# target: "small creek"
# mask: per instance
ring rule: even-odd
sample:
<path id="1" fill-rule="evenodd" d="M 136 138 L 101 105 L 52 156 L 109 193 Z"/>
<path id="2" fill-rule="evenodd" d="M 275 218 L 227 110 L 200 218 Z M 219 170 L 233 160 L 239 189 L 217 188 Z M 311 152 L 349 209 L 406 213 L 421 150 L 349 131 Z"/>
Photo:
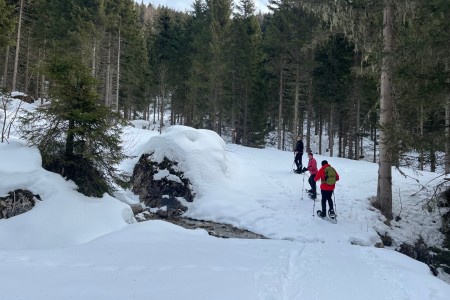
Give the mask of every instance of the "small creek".
<path id="1" fill-rule="evenodd" d="M 263 235 L 257 234 L 247 230 L 241 229 L 231 225 L 213 222 L 180 217 L 174 218 L 167 218 L 161 217 L 155 214 L 147 213 L 145 215 L 145 220 L 141 218 L 136 218 L 138 221 L 155 220 L 161 220 L 169 222 L 188 229 L 195 229 L 199 228 L 207 231 L 209 235 L 221 238 L 232 238 L 255 239 L 267 239 Z"/>

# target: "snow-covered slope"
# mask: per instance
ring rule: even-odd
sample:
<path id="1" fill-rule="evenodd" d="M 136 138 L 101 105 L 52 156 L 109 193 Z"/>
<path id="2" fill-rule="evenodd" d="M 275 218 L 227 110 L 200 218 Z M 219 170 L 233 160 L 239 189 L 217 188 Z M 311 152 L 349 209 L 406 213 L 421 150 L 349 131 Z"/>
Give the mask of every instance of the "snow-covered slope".
<path id="1" fill-rule="evenodd" d="M 450 286 L 432 275 L 427 266 L 389 249 L 379 249 L 372 246 L 379 240 L 375 229 L 382 233 L 387 230 L 398 241 L 417 237 L 420 233 L 431 245 L 443 239 L 431 221 L 438 214 L 421 211 L 421 204 L 428 191 L 424 190 L 416 196 L 410 196 L 420 188 L 414 180 L 394 172 L 395 215 L 400 212 L 400 197 L 402 202 L 402 220 L 391 229 L 382 223 L 383 217 L 371 208 L 368 198 L 376 193 L 377 166 L 371 163 L 317 156 L 317 162 L 326 159 L 337 169 L 341 177 L 336 190 L 338 224 L 334 225 L 314 216 L 312 207 L 319 208 L 319 202 L 315 203 L 301 192 L 308 187 L 307 178 L 291 172 L 293 154 L 272 149 L 252 149 L 234 145 L 226 145 L 215 133 L 176 125 L 162 135 L 147 130 L 128 128 L 124 139 L 129 153 L 137 157 L 121 164 L 121 168 L 130 172 L 140 154 L 151 151 L 157 156 L 170 155 L 183 161 L 179 165 L 191 179 L 198 196 L 190 206 L 186 216 L 229 223 L 268 236 L 270 240 L 251 240 L 219 239 L 208 236 L 203 230 L 188 230 L 160 221 L 134 223 L 129 208 L 122 202 L 107 195 L 100 199 L 85 197 L 76 192 L 73 184 L 40 168 L 40 157 L 37 151 L 17 142 L 0 144 L 0 197 L 16 188 L 28 189 L 43 198 L 32 211 L 0 222 L 0 288 L 5 299 L 191 299 L 447 299 L 450 294 Z M 436 175 L 428 173 L 417 174 L 403 170 L 423 183 L 430 180 Z M 127 193 L 121 193 L 121 198 L 126 198 Z"/>

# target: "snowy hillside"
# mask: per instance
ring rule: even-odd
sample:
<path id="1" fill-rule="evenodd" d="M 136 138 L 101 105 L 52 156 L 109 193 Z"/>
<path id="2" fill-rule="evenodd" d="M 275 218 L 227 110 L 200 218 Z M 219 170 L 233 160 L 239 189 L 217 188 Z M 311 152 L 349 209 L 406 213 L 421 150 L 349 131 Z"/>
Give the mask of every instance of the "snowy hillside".
<path id="1" fill-rule="evenodd" d="M 3 299 L 86 299 L 90 300 L 115 299 L 290 299 L 449 299 L 450 285 L 432 275 L 428 266 L 389 249 L 374 248 L 374 244 L 380 240 L 378 233 L 388 232 L 397 243 L 414 240 L 420 235 L 431 245 L 441 242 L 442 237 L 438 230 L 438 214 L 422 211 L 422 204 L 432 190 L 424 190 L 412 197 L 421 187 L 416 181 L 427 183 L 437 175 L 428 172 L 415 173 L 405 169 L 406 178 L 394 170 L 394 214 L 402 217 L 390 227 L 383 224 L 384 218 L 371 207 L 368 198 L 376 194 L 377 164 L 317 156 L 317 162 L 327 159 L 340 175 L 335 198 L 338 223 L 332 224 L 315 216 L 313 212 L 320 204 L 311 200 L 302 191 L 308 187 L 307 178 L 291 171 L 293 154 L 272 149 L 254 149 L 227 144 L 213 132 L 175 125 L 160 136 L 157 132 L 128 127 L 124 139 L 127 150 L 136 157 L 124 162 L 120 168 L 130 172 L 141 153 L 154 152 L 156 157 L 166 156 L 180 160 L 179 166 L 189 178 L 198 194 L 185 215 L 189 217 L 227 223 L 262 234 L 270 240 L 219 239 L 209 236 L 204 230 L 189 230 L 161 221 L 136 222 L 127 203 L 138 201 L 129 191 L 118 192 L 116 197 L 88 198 L 76 192 L 73 184 L 41 168 L 38 150 L 26 147 L 19 139 L 11 138 L 9 143 L 0 143 L 0 197 L 17 188 L 28 189 L 42 198 L 32 211 L 13 218 L 0 220 L 0 287 Z"/>

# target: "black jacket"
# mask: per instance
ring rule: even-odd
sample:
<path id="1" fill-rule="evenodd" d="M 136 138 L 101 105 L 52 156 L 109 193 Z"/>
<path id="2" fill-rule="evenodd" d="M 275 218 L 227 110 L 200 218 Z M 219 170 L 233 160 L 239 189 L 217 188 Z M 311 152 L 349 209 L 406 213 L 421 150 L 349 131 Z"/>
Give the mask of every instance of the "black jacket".
<path id="1" fill-rule="evenodd" d="M 296 152 L 303 153 L 304 145 L 302 140 L 298 141 L 297 142 L 296 147 L 294 151 Z"/>

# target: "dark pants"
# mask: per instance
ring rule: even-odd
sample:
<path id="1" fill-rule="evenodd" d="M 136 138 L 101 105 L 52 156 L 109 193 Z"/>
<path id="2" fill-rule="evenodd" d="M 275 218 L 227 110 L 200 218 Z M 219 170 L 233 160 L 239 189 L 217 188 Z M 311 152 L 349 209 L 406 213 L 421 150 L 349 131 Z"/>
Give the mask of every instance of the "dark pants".
<path id="1" fill-rule="evenodd" d="M 326 202 L 328 201 L 329 208 L 330 210 L 334 210 L 333 205 L 332 197 L 333 191 L 323 190 L 321 190 L 322 200 L 322 213 L 325 213 L 326 215 Z"/>
<path id="2" fill-rule="evenodd" d="M 316 196 L 316 181 L 314 179 L 316 175 L 317 174 L 311 174 L 308 180 L 309 183 L 311 187 L 313 197 L 315 198 Z"/>
<path id="3" fill-rule="evenodd" d="M 295 162 L 297 169 L 297 170 L 301 170 L 302 168 L 302 157 L 303 153 L 301 152 L 297 152 L 297 154 L 295 156 L 294 162 Z"/>

